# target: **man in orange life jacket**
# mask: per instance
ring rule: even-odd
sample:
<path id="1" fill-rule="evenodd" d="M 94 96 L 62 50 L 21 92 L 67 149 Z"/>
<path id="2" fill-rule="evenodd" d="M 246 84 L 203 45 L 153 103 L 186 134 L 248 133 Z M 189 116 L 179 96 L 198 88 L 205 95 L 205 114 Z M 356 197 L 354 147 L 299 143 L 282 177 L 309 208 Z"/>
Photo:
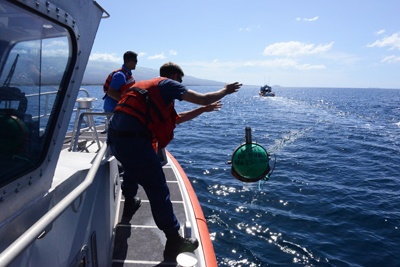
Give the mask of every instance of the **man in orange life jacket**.
<path id="1" fill-rule="evenodd" d="M 225 96 L 238 91 L 241 86 L 238 82 L 232 83 L 217 91 L 203 94 L 186 88 L 181 82 L 184 75 L 182 70 L 177 64 L 170 62 L 160 67 L 160 77 L 145 81 L 140 81 L 127 90 L 118 103 L 109 124 L 108 142 L 112 153 L 124 168 L 122 191 L 125 198 L 123 217 L 130 219 L 140 206 L 140 199 L 136 197 L 139 183 L 143 188 L 149 200 L 154 220 L 158 228 L 165 233 L 167 240 L 164 252 L 164 260 L 174 260 L 179 253 L 195 251 L 199 242 L 194 238 L 182 238 L 179 233 L 180 225 L 174 214 L 168 188 L 161 164 L 152 144 L 157 141 L 159 146 L 163 148 L 172 140 L 175 125 L 192 119 L 203 113 L 219 109 L 222 105 L 219 100 Z M 174 108 L 174 99 L 186 101 L 203 106 L 177 115 Z"/>
<path id="2" fill-rule="evenodd" d="M 105 112 L 113 112 L 116 105 L 121 97 L 121 87 L 126 86 L 128 87 L 136 82 L 132 75 L 131 71 L 135 69 L 137 64 L 137 53 L 130 51 L 126 51 L 123 56 L 124 62 L 121 68 L 112 72 L 107 79 L 104 85 L 104 90 L 106 94 L 103 99 L 104 99 L 104 103 L 103 108 Z"/>

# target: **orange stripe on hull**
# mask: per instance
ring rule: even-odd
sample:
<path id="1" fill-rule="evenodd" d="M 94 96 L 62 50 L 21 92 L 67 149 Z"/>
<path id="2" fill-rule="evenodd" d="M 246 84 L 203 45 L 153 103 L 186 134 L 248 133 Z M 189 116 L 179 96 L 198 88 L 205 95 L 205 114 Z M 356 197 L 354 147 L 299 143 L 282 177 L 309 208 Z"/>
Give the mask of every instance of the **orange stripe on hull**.
<path id="1" fill-rule="evenodd" d="M 167 151 L 168 156 L 169 156 L 179 172 L 183 180 L 191 202 L 194 212 L 197 224 L 199 229 L 200 239 L 199 240 L 204 252 L 204 255 L 207 267 L 218 267 L 217 262 L 213 246 L 211 241 L 209 232 L 208 228 L 201 206 L 199 202 L 196 194 L 186 174 L 176 159 Z"/>

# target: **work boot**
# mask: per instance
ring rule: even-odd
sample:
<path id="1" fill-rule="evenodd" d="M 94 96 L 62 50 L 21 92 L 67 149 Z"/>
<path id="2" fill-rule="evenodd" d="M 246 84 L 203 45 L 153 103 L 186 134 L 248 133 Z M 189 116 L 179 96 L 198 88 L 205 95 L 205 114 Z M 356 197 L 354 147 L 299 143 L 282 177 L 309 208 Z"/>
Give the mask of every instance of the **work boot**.
<path id="1" fill-rule="evenodd" d="M 132 198 L 134 199 L 125 199 L 124 207 L 122 217 L 129 218 L 131 218 L 139 208 L 141 205 L 141 199 L 137 197 Z"/>
<path id="2" fill-rule="evenodd" d="M 164 260 L 167 261 L 176 261 L 176 259 L 177 255 L 183 252 L 193 252 L 199 245 L 199 241 L 195 238 L 184 238 L 178 234 L 175 236 L 171 237 L 167 237 L 167 239 L 164 252 Z"/>

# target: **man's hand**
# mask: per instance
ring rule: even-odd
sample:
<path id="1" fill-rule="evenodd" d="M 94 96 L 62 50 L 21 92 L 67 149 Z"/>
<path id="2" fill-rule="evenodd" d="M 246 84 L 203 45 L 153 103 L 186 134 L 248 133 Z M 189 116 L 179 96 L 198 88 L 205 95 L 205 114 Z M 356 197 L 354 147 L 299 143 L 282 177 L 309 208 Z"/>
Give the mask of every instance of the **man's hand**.
<path id="1" fill-rule="evenodd" d="M 242 85 L 242 84 L 238 82 L 233 82 L 235 83 L 226 84 L 224 88 L 227 94 L 230 94 L 238 91 Z"/>
<path id="2" fill-rule="evenodd" d="M 219 100 L 211 104 L 203 106 L 203 112 L 208 112 L 217 111 L 221 109 L 222 105 L 221 101 Z"/>

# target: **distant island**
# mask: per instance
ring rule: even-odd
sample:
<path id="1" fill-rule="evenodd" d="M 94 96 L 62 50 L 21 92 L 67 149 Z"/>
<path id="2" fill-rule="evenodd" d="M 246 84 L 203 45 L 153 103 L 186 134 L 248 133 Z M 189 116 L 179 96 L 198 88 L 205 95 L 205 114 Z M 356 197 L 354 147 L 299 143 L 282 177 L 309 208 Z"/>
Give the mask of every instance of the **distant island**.
<path id="1" fill-rule="evenodd" d="M 117 69 L 121 66 L 117 64 L 108 64 L 94 63 L 89 61 L 87 68 L 86 68 L 82 83 L 84 85 L 103 85 L 109 73 L 113 70 Z M 147 80 L 159 76 L 159 70 L 137 66 L 137 68 L 133 71 L 133 75 L 136 81 Z M 183 84 L 193 86 L 218 86 L 226 84 L 223 82 L 197 78 L 190 76 L 185 75 L 184 79 Z"/>

